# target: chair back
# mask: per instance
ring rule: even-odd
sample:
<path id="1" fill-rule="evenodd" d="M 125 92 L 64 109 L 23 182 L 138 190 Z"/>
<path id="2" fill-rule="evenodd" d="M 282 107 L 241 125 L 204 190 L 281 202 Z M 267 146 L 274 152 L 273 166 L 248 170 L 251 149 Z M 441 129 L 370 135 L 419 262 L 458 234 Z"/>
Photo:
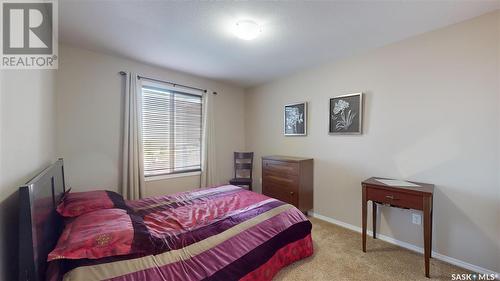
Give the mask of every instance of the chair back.
<path id="1" fill-rule="evenodd" d="M 234 178 L 247 178 L 252 179 L 253 157 L 254 153 L 252 152 L 234 152 Z"/>

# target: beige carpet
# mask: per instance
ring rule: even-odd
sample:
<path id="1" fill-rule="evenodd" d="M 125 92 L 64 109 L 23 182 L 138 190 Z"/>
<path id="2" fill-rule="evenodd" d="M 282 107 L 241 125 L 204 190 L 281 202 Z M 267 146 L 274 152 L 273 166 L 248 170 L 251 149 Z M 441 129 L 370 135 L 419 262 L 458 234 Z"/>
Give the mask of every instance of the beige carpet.
<path id="1" fill-rule="evenodd" d="M 361 249 L 361 234 L 314 218 L 310 218 L 313 225 L 312 231 L 315 251 L 313 256 L 295 263 L 281 270 L 273 280 L 299 281 L 322 280 L 368 280 L 372 281 L 427 280 L 451 280 L 451 273 L 469 273 L 468 271 L 432 258 L 430 270 L 431 279 L 425 278 L 424 273 L 424 261 L 422 255 L 385 242 L 378 239 L 368 238 L 367 243 L 367 253 L 363 253 Z"/>

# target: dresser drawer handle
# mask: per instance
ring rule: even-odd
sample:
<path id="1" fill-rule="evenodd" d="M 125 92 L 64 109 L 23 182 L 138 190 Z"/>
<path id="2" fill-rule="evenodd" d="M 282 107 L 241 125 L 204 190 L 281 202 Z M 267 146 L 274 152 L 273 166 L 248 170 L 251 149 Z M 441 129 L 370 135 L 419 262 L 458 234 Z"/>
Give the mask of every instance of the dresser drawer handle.
<path id="1" fill-rule="evenodd" d="M 291 193 L 290 191 L 290 195 L 294 195 L 294 194 L 293 190 Z"/>
<path id="2" fill-rule="evenodd" d="M 385 197 L 388 199 L 395 200 L 399 200 L 393 197 L 395 196 L 392 195 L 386 195 Z"/>

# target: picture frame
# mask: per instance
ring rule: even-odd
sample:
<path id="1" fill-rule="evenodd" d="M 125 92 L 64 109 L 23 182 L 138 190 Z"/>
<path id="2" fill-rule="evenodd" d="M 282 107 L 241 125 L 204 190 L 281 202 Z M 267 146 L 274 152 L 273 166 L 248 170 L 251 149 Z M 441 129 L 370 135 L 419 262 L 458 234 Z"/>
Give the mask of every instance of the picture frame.
<path id="1" fill-rule="evenodd" d="M 286 136 L 307 136 L 307 102 L 299 102 L 285 105 L 283 111 L 283 134 Z"/>
<path id="2" fill-rule="evenodd" d="M 362 134 L 363 110 L 363 93 L 353 93 L 330 98 L 329 103 L 329 134 L 335 135 L 354 134 Z"/>

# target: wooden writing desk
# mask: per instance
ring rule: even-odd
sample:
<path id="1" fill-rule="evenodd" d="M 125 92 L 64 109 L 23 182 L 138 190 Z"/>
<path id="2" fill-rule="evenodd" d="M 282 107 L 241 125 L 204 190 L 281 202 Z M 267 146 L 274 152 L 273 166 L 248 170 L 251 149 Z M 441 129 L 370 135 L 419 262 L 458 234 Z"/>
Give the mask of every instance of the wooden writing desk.
<path id="1" fill-rule="evenodd" d="M 387 185 L 378 181 L 372 177 L 362 182 L 362 246 L 363 252 L 366 252 L 367 213 L 367 202 L 371 199 L 373 208 L 373 238 L 376 239 L 376 223 L 377 203 L 382 204 L 389 205 L 393 207 L 405 208 L 419 210 L 423 211 L 424 254 L 425 264 L 425 276 L 429 278 L 429 262 L 431 256 L 432 242 L 432 227 L 433 197 L 434 185 L 422 183 L 411 182 L 421 187 L 393 186 Z"/>

